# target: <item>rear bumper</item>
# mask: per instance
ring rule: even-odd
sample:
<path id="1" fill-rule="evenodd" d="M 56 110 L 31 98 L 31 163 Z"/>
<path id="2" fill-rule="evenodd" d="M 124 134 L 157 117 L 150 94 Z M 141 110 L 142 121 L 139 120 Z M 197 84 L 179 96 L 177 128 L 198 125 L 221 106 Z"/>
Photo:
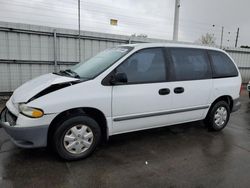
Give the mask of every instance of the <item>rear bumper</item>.
<path id="1" fill-rule="evenodd" d="M 235 99 L 234 98 L 233 103 L 232 112 L 234 112 L 238 111 L 241 107 L 241 103 L 239 98 Z"/>
<path id="2" fill-rule="evenodd" d="M 31 127 L 25 127 L 14 125 L 13 126 L 13 122 L 8 122 L 6 118 L 7 116 L 8 111 L 6 107 L 1 113 L 1 115 L 0 124 L 7 133 L 11 138 L 14 144 L 15 144 L 20 147 L 25 148 L 31 148 L 44 147 L 47 145 L 47 141 L 48 125 L 44 125 Z"/>

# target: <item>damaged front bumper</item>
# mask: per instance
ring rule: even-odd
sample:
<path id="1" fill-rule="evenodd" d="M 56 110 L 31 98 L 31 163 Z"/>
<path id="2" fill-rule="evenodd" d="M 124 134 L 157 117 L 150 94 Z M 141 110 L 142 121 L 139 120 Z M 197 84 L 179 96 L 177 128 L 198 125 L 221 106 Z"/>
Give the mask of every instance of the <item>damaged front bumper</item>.
<path id="1" fill-rule="evenodd" d="M 47 144 L 48 125 L 45 125 L 28 127 L 17 125 L 16 124 L 17 117 L 10 112 L 6 107 L 1 113 L 0 124 L 1 126 L 7 133 L 11 138 L 14 144 L 15 144 L 20 147 L 25 148 L 30 148 L 45 147 Z"/>

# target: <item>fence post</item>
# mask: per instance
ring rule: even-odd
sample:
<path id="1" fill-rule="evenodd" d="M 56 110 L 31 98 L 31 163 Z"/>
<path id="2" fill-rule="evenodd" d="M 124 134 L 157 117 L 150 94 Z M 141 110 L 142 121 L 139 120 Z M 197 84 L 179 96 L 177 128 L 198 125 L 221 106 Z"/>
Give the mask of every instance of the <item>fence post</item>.
<path id="1" fill-rule="evenodd" d="M 55 28 L 53 32 L 54 46 L 54 71 L 57 72 L 58 71 L 57 56 L 57 33 Z"/>

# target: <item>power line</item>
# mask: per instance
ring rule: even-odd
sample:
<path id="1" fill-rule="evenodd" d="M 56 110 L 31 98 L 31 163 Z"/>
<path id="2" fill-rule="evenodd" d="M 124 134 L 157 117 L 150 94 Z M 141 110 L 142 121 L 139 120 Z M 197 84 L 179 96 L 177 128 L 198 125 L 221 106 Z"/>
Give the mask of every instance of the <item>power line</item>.
<path id="1" fill-rule="evenodd" d="M 134 20 L 138 18 L 136 18 L 131 16 L 124 15 L 117 13 L 111 13 L 107 11 L 105 12 L 103 7 L 102 6 L 102 10 L 98 9 L 91 9 L 85 8 L 85 10 L 92 12 L 100 13 L 104 13 L 106 14 L 108 13 L 119 16 L 123 16 L 125 18 L 130 18 Z M 188 22 L 196 25 L 198 24 L 201 25 L 206 26 L 209 24 L 205 23 L 190 21 L 184 21 L 186 22 L 182 22 L 182 24 L 187 24 Z M 150 17 L 147 19 L 153 19 L 154 22 L 160 22 L 165 19 L 163 19 L 157 18 L 159 19 L 154 18 L 150 18 Z M 60 9 L 64 8 L 65 9 L 69 9 L 75 11 L 76 9 L 68 7 L 60 7 Z M 52 11 L 56 11 L 50 6 L 46 6 L 47 9 Z M 74 15 L 74 16 L 78 14 L 73 14 L 69 12 L 67 12 L 67 17 L 68 15 L 69 14 Z M 57 12 L 66 13 L 57 9 L 56 12 Z M 28 6 L 23 5 L 19 4 L 21 6 L 26 7 Z M 173 23 L 167 23 L 170 25 Z M 36 8 L 34 7 L 28 7 L 31 8 Z M 145 19 L 144 17 L 140 19 Z M 85 2 L 87 1 L 83 1 L 81 2 Z M 38 8 L 42 8 L 44 7 L 40 7 Z M 9 2 L 7 3 L 12 3 L 10 2 Z M 41 2 L 38 3 L 41 4 Z M 126 9 L 125 9 L 126 11 L 128 10 Z M 180 20 L 183 21 L 183 19 Z M 26 2 L 28 2 L 27 0 Z M 96 2 L 95 4 L 97 4 Z M 45 5 L 47 5 L 46 3 Z M 210 23 L 209 25 L 211 25 Z"/>
<path id="2" fill-rule="evenodd" d="M 123 17 L 127 19 L 127 22 L 132 23 L 141 24 L 145 24 L 145 22 L 141 20 L 145 19 L 146 18 L 137 19 L 138 21 L 134 21 L 136 20 L 136 18 L 135 18 L 131 16 L 127 16 L 119 14 L 113 14 L 116 16 Z M 97 10 L 83 9 L 88 11 L 91 12 L 102 13 L 106 15 L 106 12 Z M 67 17 L 76 18 L 77 14 L 73 14 L 69 12 L 67 12 L 67 13 Z M 148 18 L 151 19 L 152 19 L 153 22 L 158 22 L 160 25 L 161 21 L 153 18 Z M 37 12 L 36 11 L 36 15 L 39 16 L 44 16 L 44 15 L 45 14 L 41 14 Z M 57 16 L 45 15 L 45 16 L 50 17 L 58 18 Z M 57 11 L 57 9 L 56 12 L 60 12 L 65 14 L 66 12 L 61 11 Z M 47 9 L 53 11 L 54 14 L 55 10 L 51 9 Z M 28 7 L 32 9 L 35 7 Z M 23 14 L 27 14 L 28 12 L 23 13 L 22 11 Z M 171 23 L 166 23 L 169 25 L 171 25 Z M 128 20 L 130 19 L 133 20 L 133 21 Z M 25 7 L 24 5 L 20 5 L 20 6 L 24 6 Z M 33 13 L 33 11 L 29 12 L 32 13 Z"/>
<path id="3" fill-rule="evenodd" d="M 131 9 L 110 5 L 83 0 L 79 0 L 82 5 L 83 5 L 78 12 L 83 11 L 79 17 L 77 13 L 77 0 L 67 0 L 67 4 L 65 1 L 37 2 L 26 0 L 10 1 L 2 0 L 2 5 L 12 6 L 16 10 L 10 12 L 2 8 L 0 14 L 2 19 L 23 22 L 23 21 L 35 24 L 56 27 L 67 27 L 77 29 L 77 17 L 81 18 L 78 22 L 80 26 L 84 26 L 84 30 L 91 30 L 99 32 L 107 32 L 123 34 L 129 32 L 133 33 L 137 32 L 141 32 L 154 37 L 166 37 L 170 39 L 172 27 L 173 27 L 172 23 L 173 13 L 171 7 L 174 8 L 172 0 L 168 0 L 169 8 L 169 16 L 162 18 L 153 15 L 148 16 L 146 11 L 136 10 L 137 15 L 135 16 L 128 15 L 128 11 L 135 13 Z M 201 22 L 196 21 L 184 18 L 185 19 L 180 19 L 180 25 L 179 27 L 182 32 L 187 34 L 187 38 L 194 37 L 198 38 L 202 33 L 213 33 L 218 39 L 221 32 L 217 24 L 213 29 L 211 23 Z M 236 33 L 229 30 L 226 26 L 224 29 L 224 34 L 225 40 L 230 41 L 235 37 Z M 110 27 L 109 20 L 111 17 L 118 18 L 119 22 L 118 26 L 115 28 Z M 230 34 L 226 33 L 230 32 Z"/>

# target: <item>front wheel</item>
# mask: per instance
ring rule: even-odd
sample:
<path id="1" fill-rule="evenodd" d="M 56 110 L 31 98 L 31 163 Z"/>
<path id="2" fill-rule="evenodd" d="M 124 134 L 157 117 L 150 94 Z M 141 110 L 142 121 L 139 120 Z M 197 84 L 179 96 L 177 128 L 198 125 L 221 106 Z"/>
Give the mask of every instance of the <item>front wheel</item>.
<path id="1" fill-rule="evenodd" d="M 219 131 L 225 128 L 229 120 L 230 116 L 230 111 L 228 103 L 227 103 L 224 101 L 220 101 L 218 102 L 212 106 L 207 115 L 206 120 L 205 118 L 205 123 L 211 130 L 215 131 Z"/>
<path id="2" fill-rule="evenodd" d="M 54 147 L 56 151 L 59 155 L 62 158 L 66 160 L 76 160 L 85 158 L 92 154 L 93 152 L 96 148 L 100 140 L 101 135 L 101 131 L 99 126 L 97 122 L 93 119 L 90 117 L 82 115 L 83 116 L 77 116 L 69 118 L 60 125 L 58 127 L 55 131 L 53 135 L 53 141 Z"/>

